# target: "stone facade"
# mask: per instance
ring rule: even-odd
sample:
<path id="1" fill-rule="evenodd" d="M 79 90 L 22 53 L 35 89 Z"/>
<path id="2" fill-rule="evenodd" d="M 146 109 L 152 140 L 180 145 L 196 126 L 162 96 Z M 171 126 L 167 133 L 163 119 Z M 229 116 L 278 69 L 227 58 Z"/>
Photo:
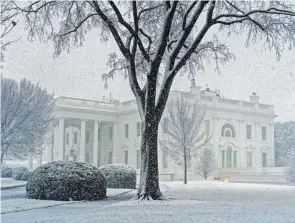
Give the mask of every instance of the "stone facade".
<path id="1" fill-rule="evenodd" d="M 139 170 L 140 164 L 140 154 L 139 150 L 140 140 L 140 119 L 135 100 L 121 102 L 111 99 L 105 99 L 98 101 L 64 97 L 58 97 L 56 101 L 56 106 L 54 127 L 52 131 L 53 137 L 53 146 L 48 151 L 48 161 L 57 160 L 74 160 L 87 162 L 97 166 L 112 163 L 125 163 Z M 192 85 L 191 90 L 187 92 L 172 91 L 169 100 L 173 100 L 181 94 L 193 100 L 197 98 L 206 105 L 206 114 L 204 121 L 212 134 L 212 138 L 206 146 L 214 151 L 217 167 L 213 177 L 219 177 L 240 172 L 244 174 L 248 169 L 252 173 L 259 173 L 263 168 L 274 167 L 274 121 L 275 115 L 273 106 L 259 103 L 259 98 L 254 92 L 250 97 L 250 101 L 241 101 L 220 97 L 218 91 L 204 90 L 197 86 Z M 159 148 L 159 168 L 161 180 L 181 180 L 183 173 L 182 167 L 178 165 Z M 188 172 L 188 179 L 199 179 L 194 169 L 196 161 L 193 156 L 190 161 L 191 165 Z M 160 128 L 159 133 L 159 140 L 163 133 Z"/>

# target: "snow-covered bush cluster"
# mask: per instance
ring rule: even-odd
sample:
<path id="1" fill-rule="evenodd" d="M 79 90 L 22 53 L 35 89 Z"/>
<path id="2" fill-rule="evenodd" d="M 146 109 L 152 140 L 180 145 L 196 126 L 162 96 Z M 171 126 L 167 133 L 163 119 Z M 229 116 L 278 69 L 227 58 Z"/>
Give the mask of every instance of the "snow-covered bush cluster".
<path id="1" fill-rule="evenodd" d="M 1 168 L 1 177 L 4 178 L 11 178 L 13 173 L 13 169 L 9 167 L 5 167 Z"/>
<path id="2" fill-rule="evenodd" d="M 285 172 L 286 176 L 286 179 L 291 182 L 295 182 L 295 155 L 293 155 L 293 156 L 290 160 L 288 167 L 287 165 L 286 174 Z"/>
<path id="3" fill-rule="evenodd" d="M 12 178 L 15 180 L 21 180 L 22 177 L 24 173 L 28 171 L 28 168 L 24 167 L 16 167 L 18 168 L 14 168 L 13 171 Z"/>
<path id="4" fill-rule="evenodd" d="M 105 165 L 100 167 L 99 170 L 106 176 L 107 182 L 107 187 L 110 188 L 126 188 L 135 189 L 136 187 L 136 170 L 133 168 L 125 164 L 108 164 L 110 165 Z"/>
<path id="5" fill-rule="evenodd" d="M 67 201 L 68 200 L 97 200 L 106 198 L 106 190 L 107 182 L 105 176 L 101 173 L 99 169 L 89 164 L 85 163 L 69 161 L 57 161 L 45 164 L 39 167 L 34 170 L 32 175 L 29 179 L 26 187 L 27 197 L 32 199 L 55 200 Z"/>
<path id="6" fill-rule="evenodd" d="M 22 176 L 21 179 L 23 181 L 28 181 L 29 177 L 32 176 L 33 171 L 27 170 L 29 171 L 25 171 Z"/>

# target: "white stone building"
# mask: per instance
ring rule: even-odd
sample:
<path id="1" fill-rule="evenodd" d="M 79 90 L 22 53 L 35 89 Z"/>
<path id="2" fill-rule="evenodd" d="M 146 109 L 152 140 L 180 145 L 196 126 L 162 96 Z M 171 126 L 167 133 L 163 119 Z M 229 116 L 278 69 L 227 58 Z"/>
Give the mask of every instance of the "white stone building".
<path id="1" fill-rule="evenodd" d="M 84 161 L 98 166 L 111 163 L 125 163 L 139 170 L 140 164 L 140 153 L 139 149 L 141 132 L 140 119 L 135 100 L 121 102 L 117 100 L 105 99 L 98 101 L 64 97 L 58 97 L 56 101 L 55 121 L 53 132 L 53 146 L 48 152 L 48 161 L 57 160 L 71 160 Z M 206 105 L 207 109 L 204 123 L 212 134 L 211 142 L 205 145 L 213 150 L 217 164 L 217 170 L 213 175 L 217 178 L 230 177 L 234 176 L 238 177 L 249 175 L 254 175 L 258 177 L 262 174 L 273 174 L 271 169 L 274 165 L 274 120 L 276 116 L 274 112 L 274 106 L 259 103 L 259 98 L 254 92 L 250 97 L 250 101 L 241 101 L 220 97 L 218 91 L 202 90 L 197 86 L 192 86 L 190 92 L 181 92 L 188 97 L 198 98 Z M 180 180 L 184 177 L 182 167 L 177 165 L 159 147 L 159 164 L 160 180 Z M 194 170 L 195 157 L 192 157 L 189 165 L 188 180 L 199 179 Z M 173 100 L 181 91 L 172 91 L 169 100 Z M 160 128 L 159 133 L 159 140 L 163 133 Z"/>

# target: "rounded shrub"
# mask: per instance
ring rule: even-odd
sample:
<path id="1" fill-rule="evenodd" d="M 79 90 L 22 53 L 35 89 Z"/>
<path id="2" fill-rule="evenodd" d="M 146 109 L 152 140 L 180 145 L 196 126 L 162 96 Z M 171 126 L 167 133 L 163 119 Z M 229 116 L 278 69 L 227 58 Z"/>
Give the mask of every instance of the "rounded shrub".
<path id="1" fill-rule="evenodd" d="M 1 170 L 1 177 L 4 178 L 11 178 L 13 173 L 13 169 L 9 167 L 3 167 Z"/>
<path id="2" fill-rule="evenodd" d="M 107 182 L 105 177 L 99 170 L 99 169 L 89 164 L 85 163 L 70 161 L 57 161 L 45 164 L 35 169 L 28 181 L 26 188 L 27 197 L 32 199 L 55 200 L 65 201 L 70 200 L 97 200 L 106 198 L 106 190 Z"/>
<path id="3" fill-rule="evenodd" d="M 105 165 L 100 167 L 99 170 L 106 176 L 107 182 L 107 187 L 110 188 L 126 188 L 135 189 L 136 187 L 136 170 L 133 168 L 125 164 L 108 164 L 110 165 Z"/>
<path id="4" fill-rule="evenodd" d="M 26 171 L 25 171 L 22 176 L 21 179 L 23 181 L 28 181 L 28 180 L 32 174 L 34 172 L 32 171 L 28 171 L 30 170 Z"/>
<path id="5" fill-rule="evenodd" d="M 28 168 L 24 167 L 16 167 L 18 168 L 14 168 L 13 171 L 12 178 L 15 180 L 21 180 L 22 177 L 25 172 L 28 171 Z"/>

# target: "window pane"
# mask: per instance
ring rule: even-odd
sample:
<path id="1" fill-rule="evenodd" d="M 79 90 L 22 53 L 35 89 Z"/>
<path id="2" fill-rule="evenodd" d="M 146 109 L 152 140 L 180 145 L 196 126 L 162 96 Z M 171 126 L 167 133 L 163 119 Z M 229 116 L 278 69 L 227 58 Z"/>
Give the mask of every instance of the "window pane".
<path id="1" fill-rule="evenodd" d="M 262 127 L 262 140 L 266 140 L 266 127 Z"/>
<path id="2" fill-rule="evenodd" d="M 251 125 L 247 125 L 247 139 L 251 139 L 252 132 L 250 131 L 252 130 Z"/>
<path id="3" fill-rule="evenodd" d="M 112 164 L 112 151 L 109 151 L 108 155 L 109 157 L 108 156 L 109 161 L 108 159 L 109 164 Z"/>
<path id="4" fill-rule="evenodd" d="M 137 124 L 137 137 L 141 136 L 141 124 L 139 121 Z"/>
<path id="5" fill-rule="evenodd" d="M 136 153 L 136 168 L 139 169 L 140 169 L 141 155 L 139 150 L 137 150 Z"/>
<path id="6" fill-rule="evenodd" d="M 247 167 L 252 167 L 252 152 L 247 152 Z"/>
<path id="7" fill-rule="evenodd" d="M 128 164 L 128 151 L 125 151 L 125 164 Z"/>
<path id="8" fill-rule="evenodd" d="M 125 138 L 129 138 L 129 124 L 125 124 Z"/>
<path id="9" fill-rule="evenodd" d="M 262 167 L 267 167 L 267 154 L 266 153 L 262 153 Z"/>
<path id="10" fill-rule="evenodd" d="M 228 128 L 225 132 L 225 137 L 231 137 L 231 134 L 229 129 Z"/>

